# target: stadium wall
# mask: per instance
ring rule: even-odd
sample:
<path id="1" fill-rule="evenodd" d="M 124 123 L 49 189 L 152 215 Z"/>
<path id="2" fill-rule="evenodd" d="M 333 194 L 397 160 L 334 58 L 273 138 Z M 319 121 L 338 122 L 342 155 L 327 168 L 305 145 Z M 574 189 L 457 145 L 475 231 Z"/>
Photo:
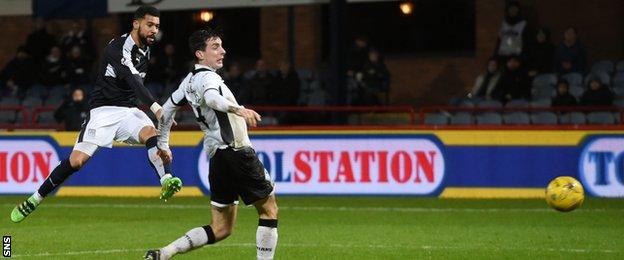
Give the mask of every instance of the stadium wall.
<path id="1" fill-rule="evenodd" d="M 359 195 L 400 196 L 437 196 L 445 198 L 538 198 L 544 196 L 543 189 L 555 176 L 568 175 L 580 179 L 590 195 L 605 197 L 624 197 L 624 131 L 544 130 L 348 130 L 301 130 L 289 131 L 265 130 L 252 132 L 252 140 L 257 153 L 277 185 L 277 193 L 281 195 Z M 146 162 L 146 156 L 144 147 L 119 144 L 113 149 L 102 148 L 81 171 L 70 178 L 57 194 L 61 196 L 158 196 L 158 180 Z M 69 155 L 77 135 L 75 132 L 9 132 L 0 134 L 0 194 L 21 194 L 33 192 L 61 159 Z M 202 150 L 200 132 L 174 132 L 171 141 L 174 156 L 173 171 L 186 182 L 181 196 L 199 196 L 209 193 L 207 181 L 208 158 Z"/>

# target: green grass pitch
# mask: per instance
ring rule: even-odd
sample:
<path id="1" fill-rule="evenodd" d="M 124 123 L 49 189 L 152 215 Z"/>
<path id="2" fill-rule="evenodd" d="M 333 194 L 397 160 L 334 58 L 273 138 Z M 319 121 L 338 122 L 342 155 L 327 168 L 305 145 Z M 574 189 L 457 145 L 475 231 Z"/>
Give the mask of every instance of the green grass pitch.
<path id="1" fill-rule="evenodd" d="M 276 259 L 419 259 L 426 258 L 457 259 L 525 259 L 546 258 L 587 259 L 624 259 L 624 200 L 589 199 L 579 210 L 568 213 L 560 213 L 547 208 L 543 200 L 458 200 L 405 197 L 284 197 L 277 198 L 280 207 L 279 238 Z M 209 200 L 205 198 L 175 198 L 164 204 L 155 198 L 49 198 L 30 216 L 22 223 L 16 224 L 9 221 L 10 210 L 24 197 L 0 197 L 1 212 L 5 215 L 0 222 L 0 234 L 12 236 L 12 257 L 23 259 L 141 259 L 146 249 L 161 247 L 194 227 L 204 225 L 210 222 Z M 255 238 L 257 215 L 253 208 L 240 207 L 237 225 L 231 237 L 217 244 L 179 256 L 178 259 L 255 259 Z"/>

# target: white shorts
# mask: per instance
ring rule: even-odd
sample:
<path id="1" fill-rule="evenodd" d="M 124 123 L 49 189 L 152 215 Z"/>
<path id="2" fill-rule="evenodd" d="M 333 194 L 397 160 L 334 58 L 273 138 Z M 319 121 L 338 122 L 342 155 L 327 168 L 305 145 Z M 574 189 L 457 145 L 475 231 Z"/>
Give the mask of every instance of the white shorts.
<path id="1" fill-rule="evenodd" d="M 92 156 L 97 147 L 105 147 L 112 148 L 113 140 L 130 144 L 140 144 L 139 132 L 145 127 L 150 126 L 155 127 L 150 118 L 142 111 L 136 108 L 109 106 L 103 106 L 90 110 L 86 120 L 74 146 L 74 150 L 78 150 Z"/>

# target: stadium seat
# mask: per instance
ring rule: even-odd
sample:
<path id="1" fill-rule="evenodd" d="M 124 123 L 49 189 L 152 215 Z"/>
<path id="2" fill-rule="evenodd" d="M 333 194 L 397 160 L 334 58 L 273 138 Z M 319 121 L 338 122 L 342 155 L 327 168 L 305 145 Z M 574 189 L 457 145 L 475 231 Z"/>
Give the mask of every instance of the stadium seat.
<path id="1" fill-rule="evenodd" d="M 13 106 L 20 105 L 21 103 L 21 102 L 18 98 L 14 97 L 5 97 L 1 99 L 0 100 L 0 106 Z"/>
<path id="2" fill-rule="evenodd" d="M 462 100 L 458 102 L 458 106 L 464 108 L 471 108 L 475 107 L 475 103 L 474 100 L 468 99 L 462 99 Z"/>
<path id="3" fill-rule="evenodd" d="M 583 84 L 583 86 L 587 86 L 589 79 L 593 77 L 597 77 L 600 81 L 602 83 L 606 85 L 611 85 L 611 79 L 610 75 L 605 72 L 592 72 L 585 77 Z"/>
<path id="4" fill-rule="evenodd" d="M 526 125 L 530 124 L 530 119 L 528 114 L 524 112 L 511 112 L 513 113 L 508 113 L 503 116 L 504 122 L 505 124 L 518 125 Z"/>
<path id="5" fill-rule="evenodd" d="M 49 93 L 48 98 L 53 98 L 51 97 L 58 98 L 63 98 L 67 96 L 68 94 L 68 90 L 63 86 L 55 86 L 49 90 Z"/>
<path id="6" fill-rule="evenodd" d="M 586 118 L 584 113 L 580 112 L 569 112 L 571 113 L 567 113 L 560 115 L 559 119 L 559 123 L 562 124 L 568 124 L 581 125 L 586 123 Z"/>
<path id="7" fill-rule="evenodd" d="M 46 111 L 39 114 L 38 115 L 37 119 L 37 123 L 46 124 L 52 124 L 57 123 L 54 117 L 54 111 Z"/>
<path id="8" fill-rule="evenodd" d="M 587 122 L 590 124 L 600 124 L 602 125 L 613 124 L 615 123 L 615 119 L 612 113 L 610 112 L 592 112 L 587 114 Z"/>
<path id="9" fill-rule="evenodd" d="M 470 125 L 474 124 L 474 119 L 471 113 L 463 112 L 459 112 L 461 113 L 457 113 L 451 116 L 450 123 L 452 125 Z"/>
<path id="10" fill-rule="evenodd" d="M 28 96 L 30 97 L 26 97 L 26 98 L 22 103 L 23 106 L 27 108 L 32 110 L 33 108 L 40 107 L 42 104 L 43 103 L 40 97 L 34 96 Z"/>
<path id="11" fill-rule="evenodd" d="M 480 125 L 501 125 L 503 120 L 502 119 L 501 115 L 498 113 L 491 112 L 488 112 L 477 115 L 477 124 Z"/>
<path id="12" fill-rule="evenodd" d="M 622 121 L 621 122 L 622 117 L 622 114 L 619 112 L 613 112 L 613 116 L 616 124 L 620 124 Z"/>
<path id="13" fill-rule="evenodd" d="M 43 100 L 43 106 L 51 106 L 56 107 L 60 106 L 63 102 L 64 101 L 63 97 L 53 96 L 51 96 Z"/>
<path id="14" fill-rule="evenodd" d="M 443 113 L 429 113 L 425 115 L 424 124 L 427 125 L 447 125 L 449 120 L 447 116 Z"/>
<path id="15" fill-rule="evenodd" d="M 549 99 L 553 97 L 556 93 L 556 91 L 554 87 L 550 86 L 538 86 L 540 87 L 535 87 L 531 89 L 533 99 Z"/>
<path id="16" fill-rule="evenodd" d="M 523 99 L 515 99 L 517 100 L 512 100 L 506 103 L 505 106 L 507 108 L 528 108 L 529 106 L 529 102 Z"/>
<path id="17" fill-rule="evenodd" d="M 29 97 L 35 97 L 42 98 L 47 95 L 47 88 L 44 86 L 39 84 L 35 84 L 35 85 L 30 86 L 26 92 L 26 96 Z"/>
<path id="18" fill-rule="evenodd" d="M 477 102 L 477 107 L 482 108 L 502 108 L 503 106 L 501 102 L 496 100 L 484 100 L 478 103 Z"/>
<path id="19" fill-rule="evenodd" d="M 624 99 L 617 99 L 613 101 L 613 105 L 618 106 L 616 107 L 624 108 Z"/>
<path id="20" fill-rule="evenodd" d="M 593 64 L 591 71 L 592 73 L 599 72 L 604 72 L 608 74 L 612 74 L 614 71 L 614 65 L 612 61 L 606 60 L 602 60 Z"/>
<path id="21" fill-rule="evenodd" d="M 535 77 L 532 83 L 533 88 L 540 87 L 544 87 L 548 86 L 552 87 L 556 85 L 557 81 L 557 77 L 555 74 L 551 73 L 547 73 L 543 74 L 540 74 Z"/>
<path id="22" fill-rule="evenodd" d="M 29 124 L 33 121 L 30 120 L 33 118 L 29 117 L 24 117 L 24 114 L 20 112 L 16 112 L 16 117 L 15 124 L 22 125 Z"/>
<path id="23" fill-rule="evenodd" d="M 569 91 L 571 95 L 572 95 L 578 99 L 582 96 L 584 92 L 584 88 L 576 86 L 577 87 L 570 87 Z"/>
<path id="24" fill-rule="evenodd" d="M 617 72 L 624 72 L 624 60 L 620 60 L 617 64 L 616 69 Z"/>
<path id="25" fill-rule="evenodd" d="M 531 107 L 536 108 L 546 108 L 551 106 L 551 99 L 547 98 L 543 98 L 545 99 L 537 99 L 531 102 L 530 105 Z"/>
<path id="26" fill-rule="evenodd" d="M 581 87 L 583 84 L 583 75 L 580 73 L 569 73 L 564 75 L 560 78 L 567 80 L 570 86 L 577 86 Z"/>
<path id="27" fill-rule="evenodd" d="M 615 88 L 619 87 L 624 88 L 624 72 L 620 72 L 616 74 L 613 79 L 613 87 Z"/>
<path id="28" fill-rule="evenodd" d="M 7 124 L 11 124 L 15 122 L 16 118 L 16 112 L 14 111 L 0 110 L 0 123 Z"/>
<path id="29" fill-rule="evenodd" d="M 558 121 L 557 119 L 557 115 L 555 113 L 551 112 L 538 112 L 531 115 L 531 120 L 533 124 L 540 125 L 556 125 Z"/>
<path id="30" fill-rule="evenodd" d="M 615 95 L 620 97 L 624 96 L 624 86 L 620 86 L 622 87 L 614 87 L 612 90 Z"/>

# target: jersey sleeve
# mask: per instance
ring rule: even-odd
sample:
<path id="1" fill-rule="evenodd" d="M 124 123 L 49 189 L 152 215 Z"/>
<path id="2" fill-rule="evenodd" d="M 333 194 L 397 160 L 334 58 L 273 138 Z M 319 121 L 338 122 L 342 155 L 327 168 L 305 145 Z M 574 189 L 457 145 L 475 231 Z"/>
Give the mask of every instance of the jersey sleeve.
<path id="1" fill-rule="evenodd" d="M 234 113 L 238 109 L 242 108 L 242 106 L 238 105 L 222 96 L 220 92 L 220 85 L 224 81 L 216 74 L 212 75 L 208 74 L 203 80 L 203 92 L 202 96 L 206 105 L 211 108 L 223 112 L 230 113 Z"/>
<path id="2" fill-rule="evenodd" d="M 171 127 L 172 127 L 176 112 L 178 111 L 180 107 L 186 104 L 186 100 L 183 89 L 181 85 L 177 90 L 173 92 L 169 99 L 167 100 L 163 106 L 163 115 L 161 119 L 158 123 L 158 128 L 159 134 L 158 139 L 158 147 L 161 149 L 169 149 L 169 139 Z"/>
<path id="3" fill-rule="evenodd" d="M 133 65 L 131 55 L 131 51 L 123 47 L 124 46 L 109 45 L 106 52 L 107 63 L 111 65 L 119 79 L 126 81 L 128 85 L 134 89 L 137 96 L 143 103 L 149 106 L 155 103 L 156 101 L 147 88 L 144 86 L 143 81 L 138 71 Z"/>

